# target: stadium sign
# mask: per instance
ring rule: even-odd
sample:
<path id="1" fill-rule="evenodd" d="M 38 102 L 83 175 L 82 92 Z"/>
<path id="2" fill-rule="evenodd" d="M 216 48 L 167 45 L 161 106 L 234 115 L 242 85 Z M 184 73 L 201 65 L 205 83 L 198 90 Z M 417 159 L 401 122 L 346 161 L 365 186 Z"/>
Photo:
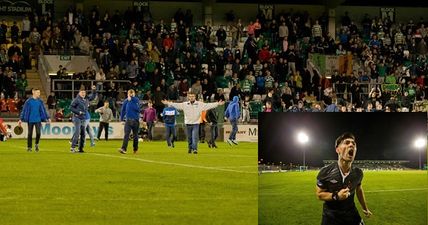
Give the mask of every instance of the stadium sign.
<path id="1" fill-rule="evenodd" d="M 238 125 L 238 131 L 236 135 L 236 137 L 237 141 L 252 142 L 258 142 L 258 126 L 256 125 Z M 232 129 L 232 126 L 228 124 L 224 124 L 224 141 L 227 141 Z"/>
<path id="2" fill-rule="evenodd" d="M 7 14 L 12 15 L 16 15 L 16 13 L 31 13 L 33 8 L 31 3 L 32 2 L 23 0 L 19 1 L 4 0 L 0 0 L 0 13 L 4 15 Z"/>
<path id="3" fill-rule="evenodd" d="M 56 122 L 51 124 L 42 123 L 41 132 L 42 138 L 53 139 L 69 139 L 73 135 L 75 128 L 71 122 Z M 123 127 L 122 123 L 118 122 L 113 122 L 109 124 L 109 130 L 108 128 L 109 135 L 109 139 L 123 139 Z M 24 128 L 24 132 L 20 135 L 13 133 L 12 136 L 13 139 L 17 138 L 18 139 L 24 139 L 27 137 L 28 131 L 27 127 L 27 123 L 22 123 L 22 127 Z M 98 132 L 99 122 L 91 122 L 90 125 L 92 129 L 95 136 Z M 8 122 L 7 124 L 12 125 L 12 128 L 16 127 L 19 124 L 16 122 Z M 85 136 L 88 138 L 88 135 Z"/>
<path id="4" fill-rule="evenodd" d="M 383 20 L 389 19 L 391 22 L 395 22 L 395 8 L 380 8 L 380 16 L 382 19 Z"/>
<path id="5" fill-rule="evenodd" d="M 37 0 L 37 11 L 39 15 L 43 15 L 49 12 L 52 15 L 54 15 L 54 0 Z"/>
<path id="6" fill-rule="evenodd" d="M 60 60 L 63 61 L 71 61 L 71 55 L 60 55 Z"/>
<path id="7" fill-rule="evenodd" d="M 137 0 L 133 2 L 134 9 L 135 7 L 139 12 L 143 11 L 144 12 L 149 11 L 149 0 Z"/>
<path id="8" fill-rule="evenodd" d="M 274 16 L 274 12 L 275 6 L 272 4 L 259 4 L 258 6 L 259 14 L 263 15 L 264 17 L 267 21 L 271 21 L 272 20 Z"/>
<path id="9" fill-rule="evenodd" d="M 49 13 L 54 16 L 54 6 L 55 0 L 18 0 L 20 1 L 12 0 L 0 0 L 0 14 L 3 15 L 11 15 L 15 16 L 20 13 L 25 14 L 29 14 L 35 12 L 35 11 L 40 15 L 44 14 Z"/>

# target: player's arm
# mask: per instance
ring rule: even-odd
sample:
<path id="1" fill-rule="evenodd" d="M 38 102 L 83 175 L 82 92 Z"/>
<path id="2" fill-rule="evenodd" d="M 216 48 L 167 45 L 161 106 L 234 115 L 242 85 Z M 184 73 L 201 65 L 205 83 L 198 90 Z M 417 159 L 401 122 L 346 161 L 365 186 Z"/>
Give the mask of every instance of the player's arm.
<path id="1" fill-rule="evenodd" d="M 357 197 L 360 204 L 362 208 L 363 212 L 366 216 L 366 217 L 370 217 L 372 214 L 372 213 L 368 208 L 366 202 L 365 195 L 361 184 L 357 186 L 356 191 Z"/>
<path id="2" fill-rule="evenodd" d="M 340 191 L 336 192 L 329 192 L 325 189 L 323 189 L 318 186 L 316 186 L 316 194 L 318 199 L 324 201 L 341 201 L 347 199 L 350 195 L 349 188 L 341 189 Z"/>
<path id="3" fill-rule="evenodd" d="M 321 189 L 320 187 L 316 186 L 316 195 L 319 200 L 326 201 L 333 201 L 333 193 L 329 192 L 328 193 L 326 189 Z"/>

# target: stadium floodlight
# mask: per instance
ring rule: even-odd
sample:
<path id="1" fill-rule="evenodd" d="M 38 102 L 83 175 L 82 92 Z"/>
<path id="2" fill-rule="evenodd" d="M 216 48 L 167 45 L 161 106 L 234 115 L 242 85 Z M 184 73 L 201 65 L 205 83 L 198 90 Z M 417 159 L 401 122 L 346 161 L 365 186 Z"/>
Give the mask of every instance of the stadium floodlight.
<path id="1" fill-rule="evenodd" d="M 426 138 L 417 138 L 414 143 L 415 148 L 418 150 L 419 154 L 419 168 L 421 171 L 422 167 L 421 158 L 421 153 L 423 149 L 427 149 L 426 148 L 427 141 Z"/>
<path id="2" fill-rule="evenodd" d="M 306 133 L 302 132 L 299 132 L 297 136 L 299 142 L 303 144 L 307 143 L 309 139 Z"/>
<path id="3" fill-rule="evenodd" d="M 298 142 L 302 144 L 303 145 L 305 145 L 309 140 L 309 139 L 308 135 L 304 132 L 300 132 L 297 134 L 297 138 Z M 305 146 L 303 146 L 303 168 L 307 168 L 305 166 Z"/>

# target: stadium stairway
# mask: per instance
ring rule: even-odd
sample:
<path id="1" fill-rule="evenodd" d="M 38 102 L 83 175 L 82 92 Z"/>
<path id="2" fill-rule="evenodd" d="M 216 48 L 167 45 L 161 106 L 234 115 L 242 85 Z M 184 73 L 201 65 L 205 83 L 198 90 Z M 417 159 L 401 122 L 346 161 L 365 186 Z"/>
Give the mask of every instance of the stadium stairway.
<path id="1" fill-rule="evenodd" d="M 27 75 L 28 87 L 31 91 L 32 88 L 36 88 L 40 89 L 41 95 L 40 97 L 46 105 L 47 97 L 46 93 L 42 85 L 40 78 L 40 76 L 34 67 L 30 70 L 27 70 Z"/>

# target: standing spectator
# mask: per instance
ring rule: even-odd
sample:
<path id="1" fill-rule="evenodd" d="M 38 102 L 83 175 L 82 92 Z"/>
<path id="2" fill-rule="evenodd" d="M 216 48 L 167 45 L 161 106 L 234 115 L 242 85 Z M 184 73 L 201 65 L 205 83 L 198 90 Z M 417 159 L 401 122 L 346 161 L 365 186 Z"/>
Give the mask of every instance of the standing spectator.
<path id="1" fill-rule="evenodd" d="M 41 35 L 38 31 L 36 27 L 34 27 L 32 32 L 30 33 L 29 38 L 32 48 L 36 47 L 35 46 L 40 44 L 41 40 Z"/>
<path id="2" fill-rule="evenodd" d="M 197 79 L 195 83 L 192 85 L 191 90 L 198 98 L 202 95 L 202 86 L 199 79 Z"/>
<path id="3" fill-rule="evenodd" d="M 289 33 L 288 27 L 285 22 L 286 21 L 282 22 L 280 26 L 278 28 L 278 33 L 281 43 L 284 39 L 284 38 L 288 37 Z"/>
<path id="4" fill-rule="evenodd" d="M 210 125 L 210 139 L 208 142 L 208 147 L 211 148 L 217 148 L 217 146 L 215 142 L 218 136 L 218 113 L 216 109 L 211 109 L 207 111 L 207 116 L 206 114 L 207 121 Z"/>
<path id="5" fill-rule="evenodd" d="M 249 37 L 254 37 L 255 31 L 255 27 L 253 22 L 251 20 L 249 24 L 247 27 L 247 33 Z"/>
<path id="6" fill-rule="evenodd" d="M 3 20 L 1 25 L 0 26 L 0 44 L 6 44 L 6 42 L 7 28 L 8 28 L 5 20 Z"/>
<path id="7" fill-rule="evenodd" d="M 97 72 L 95 76 L 95 80 L 97 81 L 96 85 L 97 89 L 97 91 L 100 91 L 103 87 L 103 81 L 107 80 L 106 79 L 106 74 L 105 74 L 103 69 L 101 68 L 100 67 L 99 72 Z"/>
<path id="8" fill-rule="evenodd" d="M 157 115 L 156 110 L 157 109 L 153 108 L 153 103 L 150 99 L 148 103 L 148 108 L 145 109 L 143 113 L 143 121 L 146 122 L 148 130 L 148 138 L 151 142 L 153 139 L 153 129 L 155 124 L 157 120 Z"/>
<path id="9" fill-rule="evenodd" d="M 100 140 L 100 137 L 103 130 L 104 129 L 105 136 L 105 140 L 108 141 L 109 125 L 113 118 L 113 114 L 111 109 L 109 107 L 109 101 L 105 101 L 103 106 L 95 110 L 95 112 L 100 114 L 100 120 L 99 127 L 97 135 L 97 140 Z"/>
<path id="10" fill-rule="evenodd" d="M 18 22 L 14 21 L 12 26 L 11 29 L 11 38 L 12 42 L 18 42 L 19 36 L 19 26 L 18 28 L 17 23 Z"/>
<path id="11" fill-rule="evenodd" d="M 256 19 L 256 20 L 253 25 L 254 27 L 254 34 L 257 39 L 260 36 L 262 28 L 261 23 L 260 24 L 259 19 Z"/>
<path id="12" fill-rule="evenodd" d="M 50 117 L 53 118 L 56 112 L 56 101 L 57 101 L 56 99 L 55 92 L 52 91 L 50 95 L 49 95 L 47 100 L 48 110 Z"/>
<path id="13" fill-rule="evenodd" d="M 31 50 L 31 44 L 28 40 L 28 38 L 24 38 L 22 41 L 22 54 L 23 64 L 25 69 L 31 69 L 31 60 L 30 56 Z"/>
<path id="14" fill-rule="evenodd" d="M 232 130 L 227 141 L 229 144 L 230 145 L 234 144 L 237 145 L 238 143 L 236 140 L 236 134 L 238 130 L 238 120 L 240 117 L 240 113 L 239 98 L 238 96 L 234 96 L 233 99 L 234 100 L 230 103 L 225 111 L 225 116 L 230 122 L 232 126 Z"/>
<path id="15" fill-rule="evenodd" d="M 173 107 L 165 107 L 162 112 L 161 115 L 165 124 L 166 132 L 166 139 L 168 147 L 170 147 L 174 148 L 174 142 L 176 139 L 176 131 L 175 127 L 176 123 L 176 116 L 179 115 L 178 111 Z"/>
<path id="16" fill-rule="evenodd" d="M 22 54 L 21 49 L 18 45 L 17 47 L 17 43 L 16 40 L 10 48 L 9 46 L 8 52 L 8 56 L 11 57 L 16 54 L 18 54 L 20 56 Z"/>
<path id="17" fill-rule="evenodd" d="M 35 150 L 37 153 L 39 150 L 39 143 L 41 135 L 41 122 L 43 121 L 52 122 L 48 114 L 40 97 L 40 89 L 32 89 L 32 97 L 28 98 L 24 105 L 23 109 L 20 116 L 20 120 L 17 122 L 20 127 L 22 122 L 27 122 L 28 124 L 27 148 L 27 151 L 30 152 L 32 151 L 32 144 L 33 128 L 35 127 L 36 131 Z"/>
<path id="18" fill-rule="evenodd" d="M 127 67 L 128 79 L 132 80 L 131 81 L 136 79 L 138 75 L 138 70 L 139 68 L 137 62 L 134 60 L 130 62 L 132 63 Z"/>
<path id="19" fill-rule="evenodd" d="M 164 107 L 163 103 L 162 105 L 162 100 L 166 98 L 167 97 L 165 93 L 162 91 L 160 86 L 157 86 L 156 89 L 153 94 L 154 104 L 154 108 L 155 108 L 157 113 L 156 116 L 158 117 L 159 115 L 162 111 Z"/>
<path id="20" fill-rule="evenodd" d="M 243 123 L 249 123 L 250 121 L 250 110 L 251 112 L 250 98 L 249 96 L 245 96 L 244 100 L 242 104 L 242 119 L 241 119 Z"/>
<path id="21" fill-rule="evenodd" d="M 21 38 L 23 39 L 27 37 L 29 37 L 29 36 L 31 29 L 31 21 L 29 19 L 28 15 L 25 15 L 25 16 L 22 21 L 22 27 Z"/>
<path id="22" fill-rule="evenodd" d="M 322 33 L 322 29 L 321 25 L 320 25 L 318 20 L 316 20 L 314 25 L 312 27 L 312 36 L 314 39 L 315 43 L 319 43 L 321 41 Z"/>
<path id="23" fill-rule="evenodd" d="M 166 105 L 172 106 L 176 108 L 184 111 L 184 116 L 186 127 L 187 134 L 188 138 L 188 154 L 192 153 L 197 154 L 198 152 L 197 146 L 198 142 L 199 121 L 202 111 L 211 109 L 224 104 L 224 102 L 220 100 L 219 102 L 215 103 L 205 103 L 196 101 L 196 95 L 192 92 L 188 92 L 188 99 L 189 101 L 181 103 L 173 103 L 166 100 L 161 101 Z"/>
<path id="24" fill-rule="evenodd" d="M 139 99 L 135 95 L 135 90 L 131 89 L 127 91 L 128 97 L 123 101 L 122 108 L 120 116 L 120 120 L 125 122 L 124 131 L 124 138 L 122 146 L 118 151 L 122 154 L 126 154 L 129 137 L 132 130 L 133 135 L 133 150 L 135 155 L 138 151 L 138 140 L 139 124 L 139 120 L 140 110 Z"/>
<path id="25" fill-rule="evenodd" d="M 207 111 L 203 111 L 202 110 L 200 119 L 199 124 L 199 139 L 201 143 L 204 143 L 205 141 L 205 126 L 207 122 L 207 118 L 206 117 Z M 203 99 L 200 99 L 201 102 L 203 102 Z"/>
<path id="26" fill-rule="evenodd" d="M 16 87 L 18 91 L 19 95 L 21 98 L 25 98 L 26 96 L 26 89 L 28 86 L 28 82 L 25 74 L 21 74 L 21 75 L 16 81 Z M 50 118 L 53 118 L 53 114 L 51 115 L 50 113 Z"/>
<path id="27" fill-rule="evenodd" d="M 218 46 L 224 48 L 226 45 L 226 39 L 227 35 L 225 29 L 224 31 L 223 25 L 217 30 L 216 35 L 218 43 Z"/>

